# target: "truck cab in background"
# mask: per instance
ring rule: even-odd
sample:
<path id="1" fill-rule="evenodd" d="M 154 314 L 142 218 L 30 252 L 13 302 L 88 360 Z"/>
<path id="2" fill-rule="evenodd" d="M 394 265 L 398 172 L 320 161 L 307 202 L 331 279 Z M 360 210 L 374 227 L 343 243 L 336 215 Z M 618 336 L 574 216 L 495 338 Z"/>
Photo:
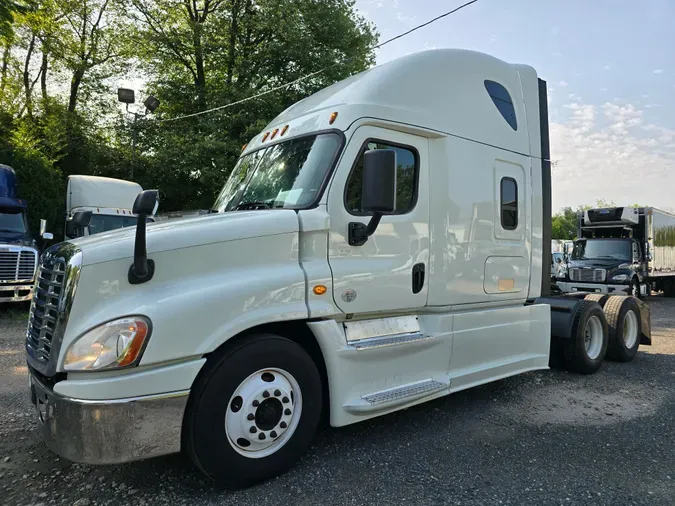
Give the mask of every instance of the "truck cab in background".
<path id="1" fill-rule="evenodd" d="M 579 214 L 577 239 L 569 253 L 566 277 L 558 281 L 558 285 L 563 292 L 585 291 L 606 294 L 633 295 L 637 297 L 649 295 L 652 290 L 663 291 L 666 296 L 675 296 L 675 216 L 655 208 L 614 207 L 610 208 L 590 209 Z"/>
<path id="2" fill-rule="evenodd" d="M 26 201 L 18 197 L 17 185 L 15 172 L 10 166 L 0 165 L 0 302 L 19 302 L 31 300 L 33 294 L 38 256 L 38 243 L 31 234 L 28 225 Z M 45 229 L 45 222 L 42 220 L 40 235 L 43 240 L 47 241 L 53 238 Z"/>
<path id="3" fill-rule="evenodd" d="M 137 218 L 132 212 L 132 207 L 135 199 L 143 189 L 138 183 L 118 179 L 95 176 L 73 175 L 68 178 L 66 197 L 66 209 L 65 240 L 78 238 L 129 227 L 135 227 L 137 223 Z M 147 221 L 153 221 L 153 217 L 149 217 Z M 81 215 L 86 214 L 86 219 Z"/>

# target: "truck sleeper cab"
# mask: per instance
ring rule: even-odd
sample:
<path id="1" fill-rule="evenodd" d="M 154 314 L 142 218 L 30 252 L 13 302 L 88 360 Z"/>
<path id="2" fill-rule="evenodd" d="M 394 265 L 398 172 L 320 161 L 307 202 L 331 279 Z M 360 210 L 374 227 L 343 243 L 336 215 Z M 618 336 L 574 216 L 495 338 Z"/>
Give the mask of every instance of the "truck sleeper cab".
<path id="1" fill-rule="evenodd" d="M 73 239 L 116 230 L 128 227 L 135 227 L 138 219 L 132 212 L 132 206 L 137 195 L 142 191 L 142 187 L 137 183 L 123 180 L 96 176 L 72 175 L 68 177 L 66 199 L 65 240 Z M 79 213 L 92 213 L 84 226 L 78 226 L 77 220 L 72 219 Z M 153 217 L 147 217 L 148 221 L 154 221 Z"/>
<path id="2" fill-rule="evenodd" d="M 561 342 L 567 366 L 588 374 L 598 369 L 608 349 L 627 362 L 649 338 L 649 319 L 632 298 L 606 301 L 617 329 L 630 319 L 628 338 L 610 333 L 601 304 L 581 298 L 550 298 L 550 176 L 545 85 L 530 66 L 512 65 L 470 50 L 437 50 L 410 55 L 346 79 L 288 108 L 247 145 L 208 215 L 188 220 L 168 221 L 104 236 L 83 238 L 56 246 L 44 255 L 40 272 L 55 285 L 56 297 L 34 300 L 26 344 L 33 396 L 48 446 L 71 460 L 94 463 L 121 462 L 185 450 L 207 476 L 237 487 L 283 473 L 308 447 L 323 412 L 334 427 L 351 424 L 487 382 L 549 366 L 552 332 Z M 133 206 L 139 216 L 150 214 L 155 196 L 143 191 Z"/>

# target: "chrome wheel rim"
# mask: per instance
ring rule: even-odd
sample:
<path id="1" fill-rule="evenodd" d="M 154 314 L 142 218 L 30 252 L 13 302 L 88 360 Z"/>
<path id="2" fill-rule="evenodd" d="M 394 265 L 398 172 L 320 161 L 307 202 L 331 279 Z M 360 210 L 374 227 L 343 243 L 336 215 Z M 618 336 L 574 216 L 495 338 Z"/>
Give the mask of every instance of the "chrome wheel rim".
<path id="1" fill-rule="evenodd" d="M 638 339 L 638 323 L 637 316 L 633 310 L 629 310 L 626 314 L 624 318 L 623 327 L 623 339 L 626 347 L 630 349 L 634 346 Z"/>
<path id="2" fill-rule="evenodd" d="M 601 322 L 598 316 L 591 316 L 587 322 L 584 338 L 586 353 L 591 360 L 596 360 L 599 356 L 602 348 L 603 340 L 603 330 Z"/>
<path id="3" fill-rule="evenodd" d="M 252 374 L 241 383 L 230 398 L 225 417 L 225 430 L 230 445 L 240 454 L 249 458 L 263 458 L 276 452 L 287 443 L 297 428 L 302 412 L 302 397 L 298 383 L 290 373 L 280 369 L 271 368 L 260 370 Z"/>

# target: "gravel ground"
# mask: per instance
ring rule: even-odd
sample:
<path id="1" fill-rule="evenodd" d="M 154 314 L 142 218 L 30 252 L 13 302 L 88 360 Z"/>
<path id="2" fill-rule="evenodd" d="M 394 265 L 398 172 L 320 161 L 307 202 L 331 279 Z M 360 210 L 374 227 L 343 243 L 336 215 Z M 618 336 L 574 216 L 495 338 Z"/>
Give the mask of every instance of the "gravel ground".
<path id="1" fill-rule="evenodd" d="M 324 430 L 301 463 L 285 475 L 256 487 L 236 492 L 219 489 L 201 477 L 181 455 L 116 466 L 100 467 L 72 464 L 56 457 L 41 443 L 27 392 L 27 381 L 22 348 L 25 325 L 23 314 L 0 307 L 0 504 L 17 505 L 239 505 L 337 505 L 366 504 L 563 505 L 622 504 L 675 505 L 675 301 L 656 297 L 650 299 L 655 345 L 642 348 L 636 360 L 629 364 L 605 363 L 598 375 L 584 376 L 558 371 L 535 372 L 455 394 L 408 410 L 346 428 Z"/>

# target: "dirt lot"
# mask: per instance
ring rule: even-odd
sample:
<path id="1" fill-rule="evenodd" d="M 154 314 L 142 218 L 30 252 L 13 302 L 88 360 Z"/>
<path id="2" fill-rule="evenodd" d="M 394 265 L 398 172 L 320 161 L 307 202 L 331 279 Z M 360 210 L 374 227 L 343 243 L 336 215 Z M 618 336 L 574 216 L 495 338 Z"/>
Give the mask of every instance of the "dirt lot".
<path id="1" fill-rule="evenodd" d="M 188 505 L 286 505 L 414 504 L 615 505 L 624 504 L 675 505 L 675 299 L 651 298 L 654 346 L 642 348 L 636 360 L 629 364 L 606 363 L 595 376 L 583 376 L 557 371 L 537 372 L 497 382 L 351 427 L 324 430 L 301 463 L 286 475 L 248 490 L 234 492 L 218 489 L 202 478 L 181 455 L 110 467 L 79 466 L 59 459 L 40 443 L 29 399 L 22 346 L 25 321 L 23 313 L 0 307 L 0 504 L 17 505 Z"/>

